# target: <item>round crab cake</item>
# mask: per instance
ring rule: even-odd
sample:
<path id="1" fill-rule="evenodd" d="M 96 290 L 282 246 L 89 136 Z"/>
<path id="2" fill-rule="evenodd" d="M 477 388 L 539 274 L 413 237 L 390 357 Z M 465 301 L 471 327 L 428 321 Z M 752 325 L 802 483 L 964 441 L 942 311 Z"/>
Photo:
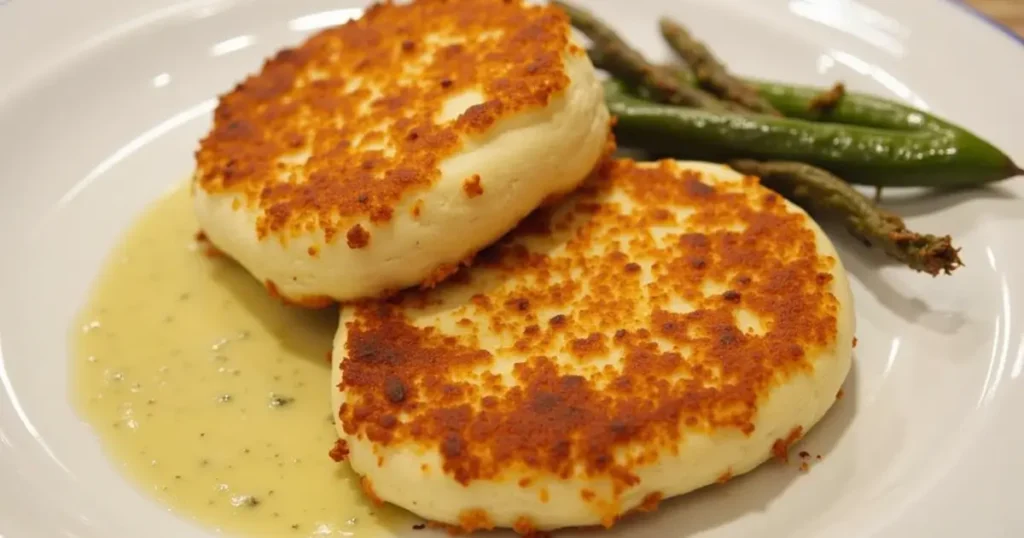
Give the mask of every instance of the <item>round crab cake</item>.
<path id="1" fill-rule="evenodd" d="M 281 51 L 258 72 L 221 97 L 211 131 L 200 143 L 193 183 L 194 205 L 202 231 L 215 248 L 232 257 L 276 294 L 293 303 L 313 307 L 360 298 L 376 297 L 419 284 L 429 287 L 456 271 L 459 264 L 502 236 L 546 200 L 574 190 L 609 150 L 610 126 L 601 85 L 585 51 L 573 41 L 568 17 L 555 7 L 526 5 L 518 0 L 418 0 L 411 3 L 375 5 L 363 17 L 315 35 L 297 48 Z"/>
<path id="2" fill-rule="evenodd" d="M 758 183 L 718 164 L 668 161 L 643 164 L 622 160 L 607 163 L 558 207 L 539 210 L 447 282 L 431 290 L 408 291 L 383 301 L 362 301 L 344 307 L 334 344 L 335 400 L 339 441 L 334 456 L 345 455 L 371 497 L 403 507 L 429 520 L 467 530 L 509 526 L 524 534 L 570 526 L 611 525 L 628 512 L 654 509 L 659 501 L 750 471 L 774 454 L 780 457 L 830 409 L 851 365 L 854 324 L 852 299 L 844 269 L 830 241 L 804 212 Z"/>

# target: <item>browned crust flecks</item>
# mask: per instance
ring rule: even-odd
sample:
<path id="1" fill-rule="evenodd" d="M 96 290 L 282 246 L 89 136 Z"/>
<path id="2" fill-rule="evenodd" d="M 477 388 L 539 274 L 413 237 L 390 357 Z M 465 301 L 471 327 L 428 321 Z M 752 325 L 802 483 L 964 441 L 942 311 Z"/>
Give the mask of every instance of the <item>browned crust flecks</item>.
<path id="1" fill-rule="evenodd" d="M 346 242 L 350 249 L 359 249 L 364 248 L 369 244 L 370 238 L 369 232 L 360 224 L 356 224 L 347 231 L 346 236 Z"/>
<path id="2" fill-rule="evenodd" d="M 540 538 L 548 534 L 538 530 L 531 519 L 521 515 L 514 523 L 512 529 L 520 535 L 529 538 Z"/>
<path id="3" fill-rule="evenodd" d="M 440 264 L 435 270 L 431 272 L 421 285 L 422 289 L 429 289 L 434 287 L 452 275 L 458 272 L 460 265 L 468 265 L 471 261 L 471 259 L 461 264 Z"/>
<path id="4" fill-rule="evenodd" d="M 640 505 L 635 508 L 635 511 L 639 513 L 649 513 L 657 510 L 663 498 L 663 494 L 660 492 L 653 492 L 644 497 Z"/>
<path id="5" fill-rule="evenodd" d="M 529 6 L 518 0 L 420 0 L 410 3 L 375 4 L 359 19 L 320 32 L 297 48 L 282 50 L 264 64 L 261 70 L 221 97 L 210 133 L 202 140 L 196 154 L 196 185 L 208 192 L 240 194 L 241 205 L 260 210 L 256 233 L 262 238 L 274 233 L 285 239 L 288 231 L 322 230 L 329 243 L 356 220 L 389 221 L 397 204 L 410 193 L 426 190 L 440 178 L 439 163 L 462 149 L 464 140 L 489 130 L 496 122 L 530 109 L 545 107 L 569 85 L 562 55 L 567 52 L 581 56 L 586 53 L 570 43 L 570 27 L 565 13 L 551 6 Z M 484 99 L 448 122 L 437 119 L 450 97 L 476 90 Z"/>
<path id="6" fill-rule="evenodd" d="M 621 160 L 604 167 L 539 225 L 534 219 L 477 257 L 473 271 L 441 286 L 469 286 L 478 292 L 450 313 L 452 320 L 466 319 L 457 332 L 413 323 L 411 316 L 442 303 L 430 290 L 407 290 L 386 301 L 360 301 L 350 306 L 340 388 L 346 393 L 340 416 L 345 433 L 384 446 L 409 443 L 441 452 L 444 472 L 461 483 L 492 479 L 511 468 L 528 470 L 530 476 L 558 479 L 579 476 L 610 478 L 616 495 L 637 484 L 636 469 L 656 462 L 663 451 L 675 449 L 689 432 L 735 431 L 751 435 L 760 405 L 777 386 L 793 376 L 811 373 L 818 352 L 836 344 L 839 302 L 831 292 L 831 279 L 817 278 L 833 269 L 836 260 L 817 254 L 817 240 L 806 215 L 788 210 L 784 204 L 760 204 L 756 182 L 713 185 L 667 161 L 649 169 Z M 521 357 L 507 379 L 491 372 L 496 353 Z M 739 328 L 736 313 L 742 310 L 762 320 L 763 333 Z M 690 233 L 667 232 L 656 238 L 649 230 L 674 218 L 685 224 Z M 561 250 L 530 250 L 533 240 L 556 237 Z M 387 387 L 399 380 L 404 390 L 400 402 L 388 397 Z M 506 343 L 501 347 L 480 347 L 483 332 Z M 626 210 L 612 197 L 633 199 L 638 209 Z M 592 501 L 609 503 L 609 515 L 618 501 L 601 495 Z M 382 428 L 381 416 L 402 416 Z M 620 450 L 629 444 L 645 447 L 641 452 Z M 678 301 L 685 300 L 692 309 L 679 311 Z M 475 289 L 476 278 L 490 284 Z M 651 208 L 670 208 L 672 216 Z M 616 356 L 610 366 L 599 359 Z M 704 293 L 710 283 L 718 289 Z"/>
<path id="7" fill-rule="evenodd" d="M 789 460 L 789 450 L 792 445 L 802 437 L 803 433 L 803 426 L 797 426 L 790 430 L 786 437 L 778 439 L 773 443 L 772 449 L 772 453 L 777 460 L 787 464 Z"/>
<path id="8" fill-rule="evenodd" d="M 481 182 L 481 177 L 477 174 L 475 174 L 463 182 L 463 189 L 467 197 L 471 198 L 475 198 L 483 194 L 484 192 Z"/>
<path id="9" fill-rule="evenodd" d="M 329 452 L 329 457 L 336 462 L 341 462 L 347 459 L 349 451 L 346 441 L 342 439 L 338 439 Z"/>
<path id="10" fill-rule="evenodd" d="M 429 274 L 420 285 L 420 289 L 427 290 L 433 288 L 451 277 L 457 273 L 463 268 L 468 268 L 472 263 L 476 254 L 471 254 L 460 262 L 453 264 L 445 263 L 440 265 Z"/>
<path id="11" fill-rule="evenodd" d="M 364 476 L 360 478 L 360 486 L 363 493 L 374 505 L 380 506 L 384 504 L 373 488 L 372 481 L 368 477 Z"/>
<path id="12" fill-rule="evenodd" d="M 466 509 L 459 513 L 459 525 L 460 529 L 468 533 L 479 531 L 493 530 L 495 526 L 489 514 L 484 509 Z"/>
<path id="13" fill-rule="evenodd" d="M 194 239 L 204 255 L 210 258 L 214 258 L 223 257 L 224 255 L 223 251 L 215 247 L 204 232 L 200 230 L 194 235 Z"/>

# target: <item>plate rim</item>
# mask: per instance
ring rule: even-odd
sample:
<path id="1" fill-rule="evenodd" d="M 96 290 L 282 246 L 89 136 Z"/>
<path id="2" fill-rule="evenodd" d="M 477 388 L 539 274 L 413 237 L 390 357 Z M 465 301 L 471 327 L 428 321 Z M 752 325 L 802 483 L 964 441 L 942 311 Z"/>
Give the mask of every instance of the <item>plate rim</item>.
<path id="1" fill-rule="evenodd" d="M 28 69 L 12 78 L 6 88 L 0 87 L 0 107 L 16 100 L 35 85 L 45 80 L 51 72 L 83 55 L 90 53 L 125 34 L 205 6 L 215 10 L 229 9 L 241 3 L 250 3 L 257 0 L 183 0 L 178 2 L 159 0 L 152 0 L 154 4 L 152 9 L 145 10 L 140 14 L 123 19 L 114 19 L 112 23 L 103 24 L 91 34 L 78 42 L 63 42 L 63 46 L 59 46 L 34 69 Z M 979 9 L 965 0 L 924 0 L 941 5 L 948 5 L 960 11 L 963 17 L 985 27 L 992 33 L 1000 35 L 1019 46 L 1018 50 L 1024 50 L 1024 36 Z M 0 34 L 17 31 L 22 25 L 16 23 L 14 17 L 0 18 Z M 16 0 L 0 0 L 0 9 L 10 9 Z M 0 49 L 0 68 L 5 67 L 3 53 Z M 48 0 L 54 4 L 60 0 Z M 120 0 L 105 0 L 112 3 Z"/>
<path id="2" fill-rule="evenodd" d="M 966 0 L 944 0 L 960 8 L 968 14 L 982 21 L 997 31 L 1006 35 L 1022 47 L 1024 47 L 1024 34 L 1019 33 L 1009 26 L 983 11 Z"/>
<path id="3" fill-rule="evenodd" d="M 53 62 L 49 62 L 44 65 L 45 69 L 31 77 L 23 79 L 26 83 L 20 90 L 22 91 L 29 90 L 37 84 L 45 84 L 51 72 L 55 70 L 59 71 L 67 66 L 67 62 L 74 62 L 81 57 L 102 52 L 101 48 L 110 40 L 116 40 L 125 34 L 119 33 L 114 33 L 101 40 L 95 48 L 75 50 L 67 57 L 50 57 L 57 60 Z M 982 14 L 975 12 L 976 17 L 965 16 L 964 19 L 971 18 L 980 18 L 991 27 L 999 28 L 999 23 L 992 20 Z M 945 0 L 948 2 L 968 9 L 968 16 L 972 8 L 961 0 Z M 224 0 L 217 5 L 234 7 L 238 0 Z M 4 99 L 4 95 L 0 92 L 0 108 L 8 106 L 9 102 Z M 1024 45 L 1024 40 L 1015 34 L 1011 34 L 1019 45 Z M 13 99 L 24 97 L 22 93 L 17 91 L 9 95 Z M 185 2 L 186 4 L 199 5 L 207 2 L 196 1 L 198 2 Z M 130 32 L 133 28 L 127 28 L 125 32 Z M 178 12 L 167 15 L 175 16 Z M 1 535 L 4 529 L 0 529 Z M 1 387 L 4 389 L 9 387 Z"/>

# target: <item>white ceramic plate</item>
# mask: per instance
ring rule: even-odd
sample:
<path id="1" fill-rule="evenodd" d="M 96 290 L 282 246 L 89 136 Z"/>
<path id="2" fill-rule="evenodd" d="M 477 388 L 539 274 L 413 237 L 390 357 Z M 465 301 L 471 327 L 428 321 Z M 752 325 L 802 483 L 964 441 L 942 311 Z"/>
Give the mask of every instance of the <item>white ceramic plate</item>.
<path id="1" fill-rule="evenodd" d="M 205 536 L 208 532 L 173 516 L 125 482 L 101 452 L 98 441 L 67 403 L 67 329 L 111 245 L 147 202 L 189 174 L 196 141 L 208 126 L 214 99 L 279 46 L 297 43 L 309 32 L 358 14 L 358 3 L 345 0 L 255 1 L 217 0 L 0 0 L 0 453 L 0 538 Z M 854 281 L 859 331 L 856 364 L 842 400 L 802 445 L 825 458 L 807 474 L 772 464 L 729 484 L 667 503 L 657 514 L 628 522 L 616 534 L 657 537 L 1024 536 L 1021 500 L 1024 393 L 1024 250 L 1019 249 L 1024 223 L 1024 178 L 958 194 L 903 193 L 891 204 L 918 229 L 954 234 L 967 265 L 954 276 L 933 279 L 890 265 L 834 232 Z M 652 28 L 656 15 L 670 12 L 689 23 L 738 73 L 823 85 L 842 78 L 852 88 L 904 100 L 970 127 L 1024 162 L 1024 47 L 971 15 L 963 6 L 942 0 L 632 0 L 586 1 L 653 55 L 668 55 Z"/>

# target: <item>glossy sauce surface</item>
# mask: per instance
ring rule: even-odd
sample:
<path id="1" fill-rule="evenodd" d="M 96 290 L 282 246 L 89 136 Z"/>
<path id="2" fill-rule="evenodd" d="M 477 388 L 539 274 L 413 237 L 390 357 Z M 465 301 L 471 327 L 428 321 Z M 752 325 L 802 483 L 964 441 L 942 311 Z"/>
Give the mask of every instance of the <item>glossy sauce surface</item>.
<path id="1" fill-rule="evenodd" d="M 173 512 L 238 536 L 392 536 L 416 523 L 409 516 L 389 507 L 374 507 L 361 493 L 358 479 L 345 463 L 337 464 L 327 456 L 335 440 L 328 388 L 331 339 L 337 325 L 337 310 L 307 311 L 287 307 L 269 297 L 264 288 L 230 260 L 207 253 L 195 240 L 196 226 L 186 184 L 154 204 L 126 234 L 107 262 L 73 332 L 73 400 L 118 466 L 144 490 L 168 505 Z"/>

